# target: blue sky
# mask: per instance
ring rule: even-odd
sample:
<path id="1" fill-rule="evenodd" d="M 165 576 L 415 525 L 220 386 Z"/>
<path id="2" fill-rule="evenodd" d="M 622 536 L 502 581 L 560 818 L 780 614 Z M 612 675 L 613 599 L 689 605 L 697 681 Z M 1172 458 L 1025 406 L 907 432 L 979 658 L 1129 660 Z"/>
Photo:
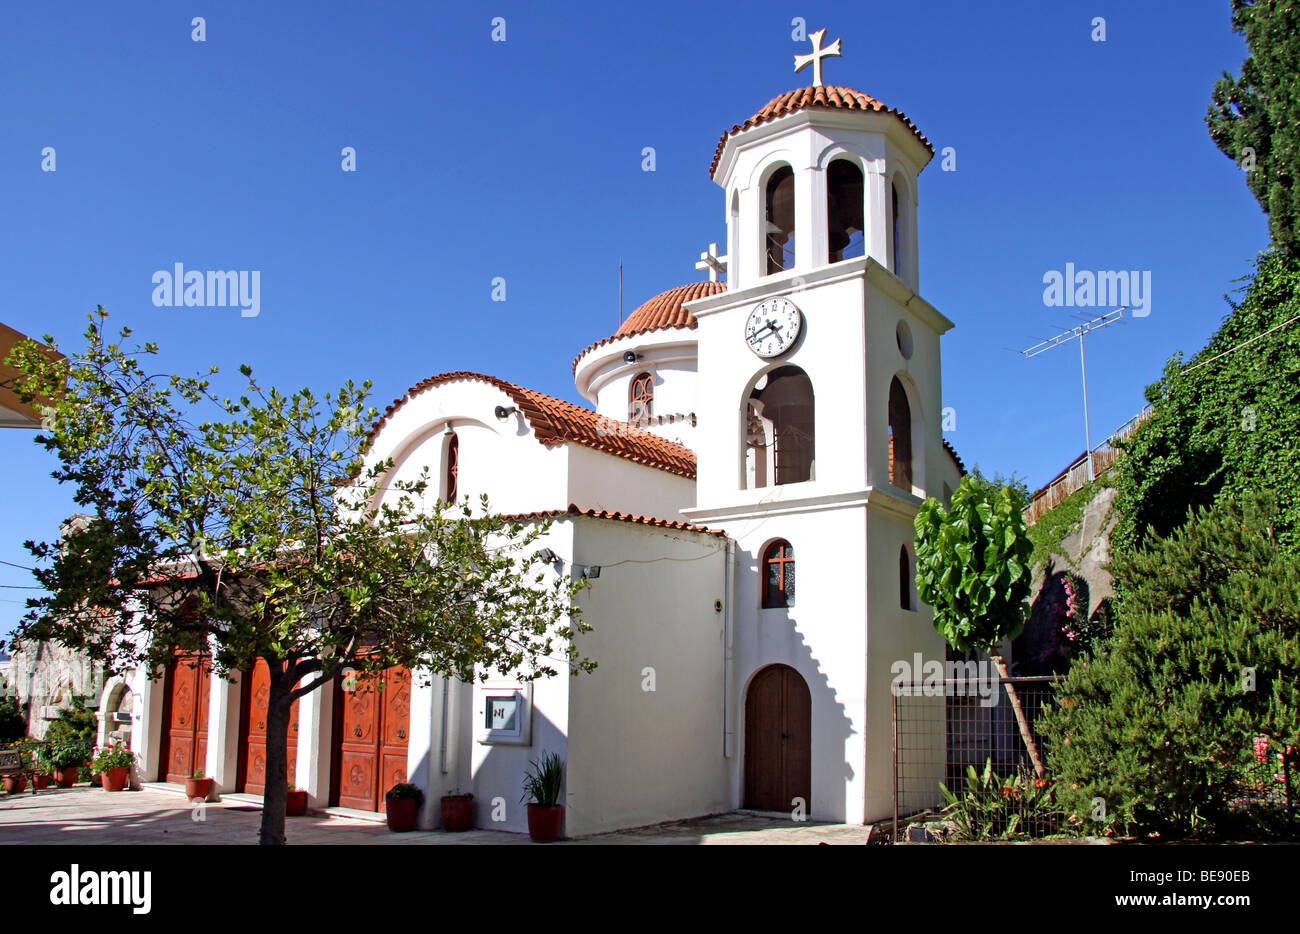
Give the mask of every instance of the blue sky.
<path id="1" fill-rule="evenodd" d="M 1195 352 L 1229 311 L 1223 300 L 1267 243 L 1266 221 L 1235 166 L 1213 146 L 1202 123 L 1214 80 L 1246 57 L 1244 42 L 1230 32 L 1227 0 L 1172 2 L 742 4 L 724 15 L 694 3 L 635 4 L 207 3 L 53 3 L 10 5 L 0 40 L 1 322 L 74 347 L 95 304 L 163 348 L 162 366 L 178 371 L 250 363 L 266 383 L 326 390 L 349 378 L 374 380 L 378 408 L 430 373 L 477 369 L 577 402 L 569 366 L 575 353 L 617 328 L 617 264 L 624 263 L 626 311 L 658 291 L 699 278 L 693 263 L 709 241 L 724 242 L 723 196 L 706 172 L 720 133 L 809 77 L 792 73 L 794 17 L 843 39 L 844 57 L 826 61 L 824 81 L 856 88 L 904 111 L 938 148 L 955 147 L 958 170 L 943 173 L 937 157 L 920 177 L 921 293 L 958 325 L 944 339 L 944 404 L 956 409 L 957 428 L 946 435 L 968 463 L 1042 484 L 1083 449 L 1078 354 L 1072 346 L 1026 361 L 1013 352 L 1076 322 L 1043 302 L 1043 273 L 1064 268 L 1150 270 L 1151 315 L 1093 335 L 1087 347 L 1094 442 L 1142 408 L 1142 391 L 1174 351 Z M 54 536 L 73 502 L 48 476 L 51 461 L 23 431 L 0 433 L 0 560 L 30 565 L 23 539 Z M 188 268 L 260 270 L 261 311 L 154 307 L 152 274 L 179 261 Z M 22 615 L 22 590 L 0 589 L 0 634 Z M 0 584 L 30 584 L 26 572 L 0 564 Z M 342 147 L 356 147 L 357 172 L 341 171 Z M 643 146 L 657 149 L 656 172 L 641 171 Z M 492 279 L 505 277 L 508 301 L 492 302 Z M 191 41 L 194 15 L 206 18 L 206 42 Z M 45 146 L 56 149 L 56 172 L 40 171 Z M 495 16 L 505 17 L 506 42 L 490 41 Z M 1106 19 L 1106 42 L 1091 41 L 1096 16 Z"/>

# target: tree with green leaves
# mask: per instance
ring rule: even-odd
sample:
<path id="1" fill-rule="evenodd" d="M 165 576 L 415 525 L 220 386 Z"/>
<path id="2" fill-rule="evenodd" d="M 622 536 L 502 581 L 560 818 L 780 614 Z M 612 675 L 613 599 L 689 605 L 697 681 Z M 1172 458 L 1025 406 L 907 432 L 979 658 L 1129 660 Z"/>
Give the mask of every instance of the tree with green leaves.
<path id="1" fill-rule="evenodd" d="M 1247 184 L 1268 216 L 1272 241 L 1293 256 L 1300 257 L 1300 100 L 1296 79 L 1300 72 L 1300 7 L 1288 0 L 1232 0 L 1232 30 L 1245 38 L 1250 53 L 1237 78 L 1227 73 L 1215 84 L 1206 120 L 1213 142 L 1246 173 Z"/>
<path id="2" fill-rule="evenodd" d="M 192 377 L 146 371 L 157 345 L 124 348 L 129 328 L 115 342 L 105 337 L 106 313 L 100 307 L 85 332 L 86 348 L 55 361 L 33 341 L 15 347 L 10 361 L 25 374 L 18 385 L 25 397 L 52 399 L 39 442 L 58 455 L 54 478 L 73 487 L 76 501 L 92 518 L 68 524 L 60 542 L 28 543 L 48 596 L 34 600 L 16 635 L 22 639 L 53 639 L 121 671 L 141 665 L 156 678 L 177 652 L 211 651 L 213 670 L 229 678 L 265 659 L 270 673 L 267 734 L 267 774 L 260 843 L 283 844 L 287 775 L 287 735 L 292 701 L 331 683 L 346 668 L 365 676 L 395 665 L 470 682 L 494 672 L 527 679 L 594 668 L 574 647 L 574 635 L 587 629 L 574 602 L 582 583 L 553 573 L 535 546 L 549 525 L 512 522 L 491 513 L 488 503 L 443 505 L 425 475 L 407 482 L 392 477 L 392 462 L 367 458 L 368 424 L 378 413 L 365 405 L 370 386 L 348 383 L 322 400 L 306 389 L 289 394 L 261 385 L 245 365 L 239 398 L 222 398 L 210 383 L 217 369 Z"/>
<path id="3" fill-rule="evenodd" d="M 1282 547 L 1276 535 L 1277 503 L 1269 494 L 1251 493 L 1198 510 L 1189 522 L 1166 537 L 1153 537 L 1136 553 L 1114 556 L 1110 569 L 1123 594 L 1113 636 L 1081 663 L 1073 665 L 1058 692 L 1057 706 L 1043 720 L 1051 744 L 1058 791 L 1065 806 L 1081 817 L 1101 817 L 1093 801 L 1105 801 L 1104 823 L 1114 831 L 1170 837 L 1232 835 L 1253 838 L 1261 832 L 1295 832 L 1296 784 L 1300 764 L 1300 557 Z"/>
<path id="4" fill-rule="evenodd" d="M 1206 346 L 1185 363 L 1179 354 L 1167 363 L 1162 378 L 1145 391 L 1152 411 L 1121 444 L 1125 452 L 1109 475 L 1118 492 L 1113 506 L 1119 517 L 1110 537 L 1111 554 L 1134 553 L 1149 536 L 1166 536 L 1186 521 L 1191 511 L 1250 490 L 1271 493 L 1278 503 L 1275 533 L 1286 548 L 1300 548 L 1300 389 L 1295 377 L 1300 368 L 1300 278 L 1300 260 L 1275 251 L 1261 255 L 1248 291 Z"/>
<path id="5" fill-rule="evenodd" d="M 987 480 L 977 471 L 963 478 L 947 509 L 935 498 L 926 499 L 915 518 L 916 584 L 919 598 L 932 608 L 934 627 L 956 651 L 987 653 L 1000 673 L 1035 772 L 1041 778 L 1046 770 L 1000 649 L 1001 641 L 1019 636 L 1026 622 L 1031 579 L 1030 555 L 1034 549 L 1024 523 L 1025 494 L 1023 484 Z"/>

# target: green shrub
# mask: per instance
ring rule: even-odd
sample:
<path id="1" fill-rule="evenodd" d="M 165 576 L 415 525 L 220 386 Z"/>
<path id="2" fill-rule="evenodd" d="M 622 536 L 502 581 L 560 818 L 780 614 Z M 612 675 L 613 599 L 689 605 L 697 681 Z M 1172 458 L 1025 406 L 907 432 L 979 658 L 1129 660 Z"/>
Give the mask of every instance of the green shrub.
<path id="1" fill-rule="evenodd" d="M 16 698 L 12 696 L 1 696 L 0 701 L 0 745 L 7 745 L 23 737 L 27 734 L 28 725 L 21 706 Z"/>
<path id="2" fill-rule="evenodd" d="M 1121 593 L 1113 637 L 1071 668 L 1058 693 L 1058 703 L 1041 721 L 1050 745 L 1059 798 L 1071 814 L 1098 821 L 1109 832 L 1179 838 L 1295 833 L 1286 809 L 1259 792 L 1257 745 L 1263 739 L 1271 755 L 1292 750 L 1283 767 L 1295 769 L 1294 749 L 1300 746 L 1300 560 L 1279 543 L 1274 531 L 1279 507 L 1268 495 L 1247 495 L 1200 512 L 1166 539 L 1154 539 L 1133 555 L 1116 556 L 1110 567 Z"/>
<path id="3" fill-rule="evenodd" d="M 523 783 L 524 796 L 520 800 L 533 802 L 543 806 L 555 806 L 558 802 L 563 776 L 563 761 L 556 753 L 548 752 L 543 755 L 540 761 L 531 761 Z"/>

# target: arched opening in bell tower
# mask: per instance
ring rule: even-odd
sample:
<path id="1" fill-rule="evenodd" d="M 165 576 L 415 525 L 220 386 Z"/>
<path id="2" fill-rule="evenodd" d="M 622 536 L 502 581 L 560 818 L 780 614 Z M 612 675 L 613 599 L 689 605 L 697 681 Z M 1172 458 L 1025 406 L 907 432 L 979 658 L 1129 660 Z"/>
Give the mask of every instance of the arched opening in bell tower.
<path id="1" fill-rule="evenodd" d="M 827 170 L 827 236 L 830 264 L 862 256 L 865 252 L 864 223 L 864 187 L 863 174 L 858 165 L 845 159 L 837 159 L 831 162 Z"/>
<path id="2" fill-rule="evenodd" d="M 912 427 L 911 407 L 905 390 L 898 377 L 891 380 L 888 405 L 889 427 L 889 478 L 892 485 L 906 492 L 911 493 L 913 486 Z"/>
<path id="3" fill-rule="evenodd" d="M 772 173 L 767 182 L 765 190 L 764 247 L 766 258 L 766 274 L 769 275 L 793 268 L 795 263 L 795 179 L 792 167 L 783 164 Z"/>
<path id="4" fill-rule="evenodd" d="M 808 375 L 798 366 L 785 365 L 761 375 L 746 401 L 745 424 L 745 488 L 759 488 L 813 480 L 815 475 L 815 409 L 813 389 Z"/>

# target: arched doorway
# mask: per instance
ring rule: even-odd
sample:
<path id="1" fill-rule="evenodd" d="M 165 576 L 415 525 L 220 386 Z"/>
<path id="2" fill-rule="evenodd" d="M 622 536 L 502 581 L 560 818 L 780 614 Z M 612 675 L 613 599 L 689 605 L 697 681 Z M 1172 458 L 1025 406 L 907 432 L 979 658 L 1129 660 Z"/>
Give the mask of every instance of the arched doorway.
<path id="1" fill-rule="evenodd" d="M 792 667 L 775 663 L 755 674 L 747 693 L 745 708 L 745 772 L 744 807 L 758 810 L 791 811 L 795 798 L 802 798 L 807 809 L 811 799 L 811 697 L 806 682 Z"/>

